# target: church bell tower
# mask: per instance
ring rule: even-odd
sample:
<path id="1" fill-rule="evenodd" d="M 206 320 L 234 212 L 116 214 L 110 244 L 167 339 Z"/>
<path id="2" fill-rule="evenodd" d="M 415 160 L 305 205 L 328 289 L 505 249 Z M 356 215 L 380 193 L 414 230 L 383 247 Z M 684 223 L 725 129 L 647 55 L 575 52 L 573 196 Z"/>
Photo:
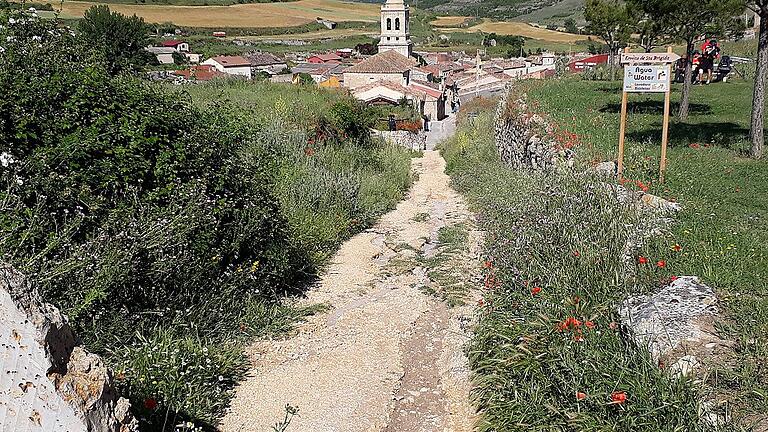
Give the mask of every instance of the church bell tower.
<path id="1" fill-rule="evenodd" d="M 387 0 L 385 4 L 381 6 L 381 36 L 378 48 L 380 53 L 390 50 L 396 51 L 406 57 L 410 57 L 412 53 L 413 44 L 410 38 L 409 16 L 410 17 L 409 7 L 405 4 L 403 0 Z"/>

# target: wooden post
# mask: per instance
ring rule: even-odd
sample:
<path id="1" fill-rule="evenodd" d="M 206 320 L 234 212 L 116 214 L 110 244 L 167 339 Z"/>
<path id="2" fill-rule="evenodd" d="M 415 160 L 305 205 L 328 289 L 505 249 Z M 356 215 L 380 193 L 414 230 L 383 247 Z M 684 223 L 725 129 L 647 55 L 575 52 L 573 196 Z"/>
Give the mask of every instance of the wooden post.
<path id="1" fill-rule="evenodd" d="M 622 77 L 622 96 L 620 120 L 620 130 L 619 145 L 617 167 L 617 171 L 618 179 L 622 181 L 623 166 L 624 152 L 625 134 L 627 114 L 627 104 L 628 94 L 623 88 L 623 81 L 624 77 Z M 629 53 L 629 47 L 625 47 L 624 53 Z"/>
<path id="2" fill-rule="evenodd" d="M 669 72 L 670 86 L 665 94 L 664 111 L 661 154 L 660 167 L 659 182 L 664 184 L 664 176 L 666 168 L 666 159 L 668 139 L 668 135 L 670 111 L 671 87 L 671 79 L 673 71 L 672 68 L 674 64 L 670 63 L 669 68 Z M 672 53 L 672 48 L 671 46 L 667 48 L 667 53 Z"/>

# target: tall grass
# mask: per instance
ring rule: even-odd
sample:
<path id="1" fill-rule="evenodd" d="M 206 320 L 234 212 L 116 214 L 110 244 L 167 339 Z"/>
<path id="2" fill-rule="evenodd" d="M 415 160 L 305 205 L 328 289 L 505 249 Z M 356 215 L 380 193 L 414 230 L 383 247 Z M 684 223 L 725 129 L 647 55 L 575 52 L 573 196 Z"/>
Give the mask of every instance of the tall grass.
<path id="1" fill-rule="evenodd" d="M 650 185 L 652 193 L 680 202 L 684 207 L 672 229 L 675 240 L 682 246 L 682 252 L 668 260 L 668 268 L 678 274 L 697 275 L 718 291 L 724 318 L 717 323 L 720 338 L 734 341 L 737 360 L 710 371 L 707 388 L 732 407 L 734 418 L 748 424 L 768 412 L 768 320 L 768 198 L 768 161 L 747 158 L 749 124 L 753 84 L 749 81 L 735 80 L 728 83 L 695 87 L 691 94 L 692 111 L 687 123 L 671 121 L 666 183 L 657 183 L 663 106 L 661 96 L 639 95 L 630 97 L 627 133 L 627 176 Z M 591 145 L 595 160 L 615 159 L 619 125 L 618 108 L 621 97 L 619 84 L 593 83 L 574 80 L 560 80 L 535 86 L 529 92 L 531 98 L 540 102 L 540 109 L 580 136 L 582 141 Z M 679 100 L 679 88 L 673 88 L 672 98 L 673 112 Z"/>
<path id="2" fill-rule="evenodd" d="M 617 307 L 629 294 L 648 291 L 660 285 L 669 275 L 663 268 L 636 263 L 639 255 L 662 259 L 668 237 L 631 252 L 629 269 L 624 258 L 626 242 L 638 234 L 636 230 L 644 217 L 633 207 L 618 201 L 610 188 L 593 176 L 568 173 L 542 174 L 511 169 L 501 164 L 493 140 L 491 114 L 483 114 L 471 124 L 463 123 L 457 136 L 442 146 L 454 186 L 467 196 L 472 208 L 478 213 L 482 229 L 486 230 L 485 297 L 475 333 L 468 350 L 476 388 L 475 399 L 481 414 L 480 431 L 547 430 L 605 431 L 610 430 L 655 431 L 692 431 L 704 429 L 698 418 L 698 394 L 688 380 L 672 378 L 653 361 L 647 351 L 632 344 L 618 323 Z"/>

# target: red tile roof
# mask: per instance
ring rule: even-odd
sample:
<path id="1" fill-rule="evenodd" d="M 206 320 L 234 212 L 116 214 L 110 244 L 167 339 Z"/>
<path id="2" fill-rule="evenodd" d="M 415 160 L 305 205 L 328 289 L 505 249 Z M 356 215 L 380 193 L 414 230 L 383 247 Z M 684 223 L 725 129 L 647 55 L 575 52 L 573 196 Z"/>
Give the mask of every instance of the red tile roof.
<path id="1" fill-rule="evenodd" d="M 166 40 L 168 41 L 163 41 L 162 44 L 163 47 L 174 47 L 174 48 L 183 43 L 185 43 L 184 41 L 176 40 Z"/>
<path id="2" fill-rule="evenodd" d="M 346 69 L 345 72 L 356 73 L 403 73 L 415 66 L 418 62 L 414 59 L 405 56 L 395 51 L 389 50 L 370 57 Z"/>
<path id="3" fill-rule="evenodd" d="M 325 62 L 328 61 L 341 61 L 342 57 L 334 53 L 331 53 L 327 54 L 316 54 L 309 57 L 310 58 L 317 58 Z"/>
<path id="4" fill-rule="evenodd" d="M 174 75 L 183 77 L 190 80 L 204 81 L 208 81 L 214 78 L 221 77 L 227 77 L 228 75 L 215 69 L 213 66 L 207 65 L 198 65 L 196 66 L 192 66 L 184 70 L 179 70 L 172 72 Z"/>

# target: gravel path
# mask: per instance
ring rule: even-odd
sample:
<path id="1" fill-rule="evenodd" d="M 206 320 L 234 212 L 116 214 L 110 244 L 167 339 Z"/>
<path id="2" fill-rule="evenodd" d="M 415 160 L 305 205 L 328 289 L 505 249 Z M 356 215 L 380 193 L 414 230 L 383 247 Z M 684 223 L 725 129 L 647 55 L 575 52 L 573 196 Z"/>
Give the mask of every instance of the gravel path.
<path id="1" fill-rule="evenodd" d="M 300 411 L 286 430 L 299 432 L 352 431 L 472 431 L 474 413 L 468 399 L 470 389 L 468 368 L 462 349 L 467 339 L 476 295 L 467 288 L 464 305 L 452 307 L 427 292 L 441 292 L 440 282 L 431 279 L 437 270 L 428 267 L 435 260 L 463 278 L 459 285 L 468 287 L 477 282 L 477 255 L 481 234 L 475 231 L 471 216 L 458 194 L 450 188 L 443 158 L 436 151 L 426 151 L 423 157 L 413 161 L 413 168 L 418 178 L 405 200 L 383 217 L 375 227 L 354 237 L 343 245 L 319 283 L 308 292 L 307 303 L 328 303 L 331 307 L 328 312 L 314 316 L 289 339 L 258 342 L 249 351 L 254 365 L 248 377 L 239 387 L 230 409 L 221 426 L 222 431 L 268 431 L 283 418 L 286 404 L 298 407 Z M 467 242 L 439 260 L 424 258 L 441 252 L 437 241 L 441 228 L 461 224 L 467 228 Z"/>

